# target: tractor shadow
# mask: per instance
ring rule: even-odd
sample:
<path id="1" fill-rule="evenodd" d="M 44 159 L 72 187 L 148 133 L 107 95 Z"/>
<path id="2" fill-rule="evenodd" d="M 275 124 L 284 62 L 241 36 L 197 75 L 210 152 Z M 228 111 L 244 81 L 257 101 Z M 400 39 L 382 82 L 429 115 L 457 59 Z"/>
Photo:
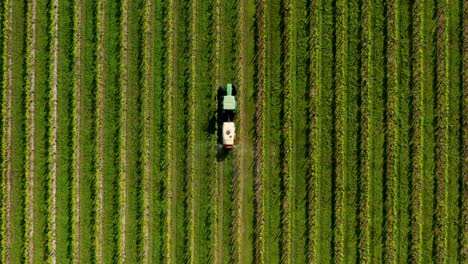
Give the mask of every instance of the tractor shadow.
<path id="1" fill-rule="evenodd" d="M 223 162 L 225 158 L 226 158 L 230 151 L 229 150 L 224 148 L 222 142 L 222 133 L 221 129 L 217 129 L 217 127 L 221 128 L 222 124 L 222 123 L 221 119 L 217 119 L 215 115 L 213 114 L 209 121 L 208 130 L 209 134 L 216 134 L 217 143 L 216 146 L 217 153 L 216 154 L 216 158 L 218 162 Z M 218 117 L 220 113 L 220 111 L 219 110 L 218 113 Z"/>
<path id="2" fill-rule="evenodd" d="M 230 152 L 230 150 L 223 147 L 222 128 L 223 122 L 227 120 L 228 116 L 224 113 L 223 108 L 223 97 L 226 93 L 224 88 L 223 87 L 219 87 L 217 95 L 217 117 L 216 121 L 217 127 L 216 131 L 217 137 L 217 153 L 216 157 L 218 162 L 223 162 Z"/>
<path id="3" fill-rule="evenodd" d="M 229 155 L 230 151 L 230 149 L 225 149 L 222 144 L 218 144 L 217 147 L 217 153 L 216 157 L 218 162 L 223 162 L 228 155 Z"/>

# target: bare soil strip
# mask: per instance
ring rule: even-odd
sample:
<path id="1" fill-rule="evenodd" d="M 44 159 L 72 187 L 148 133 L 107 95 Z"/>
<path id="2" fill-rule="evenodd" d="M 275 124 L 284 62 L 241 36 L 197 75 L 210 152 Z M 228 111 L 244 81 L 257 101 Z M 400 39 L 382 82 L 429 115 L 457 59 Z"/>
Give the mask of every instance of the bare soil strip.
<path id="1" fill-rule="evenodd" d="M 6 125 L 5 141 L 4 153 L 4 169 L 3 167 L 5 177 L 2 189 L 5 191 L 4 196 L 4 218 L 5 223 L 1 223 L 4 225 L 5 236 L 2 240 L 3 253 L 2 257 L 5 263 L 10 263 L 11 235 L 12 224 L 11 221 L 11 167 L 12 135 L 12 81 L 12 46 L 13 22 L 12 1 L 7 1 L 6 5 L 8 9 L 7 30 L 7 49 L 6 84 L 4 96 L 6 103 L 6 115 L 5 119 Z"/>
<path id="2" fill-rule="evenodd" d="M 191 8 L 192 9 L 191 36 L 191 78 L 190 101 L 189 105 L 190 109 L 190 132 L 189 139 L 190 159 L 189 182 L 190 186 L 189 201 L 190 214 L 189 219 L 189 251 L 190 249 L 189 260 L 190 263 L 197 263 L 196 244 L 197 237 L 196 236 L 197 203 L 198 189 L 197 185 L 198 181 L 197 177 L 198 173 L 197 163 L 198 152 L 196 127 L 197 129 L 197 101 L 198 103 L 197 94 L 197 87 L 198 77 L 197 72 L 198 64 L 198 0 L 193 0 Z"/>
<path id="3" fill-rule="evenodd" d="M 104 151 L 105 151 L 104 140 L 104 111 L 105 103 L 104 105 L 105 88 L 104 75 L 105 77 L 104 69 L 105 55 L 104 57 L 105 46 L 104 42 L 105 22 L 105 14 L 104 10 L 105 4 L 105 0 L 100 0 L 97 5 L 98 11 L 97 10 L 98 21 L 97 26 L 98 38 L 97 81 L 97 85 L 98 89 L 97 96 L 98 109 L 97 116 L 98 121 L 97 124 L 97 145 L 98 143 L 97 152 L 97 185 L 98 190 L 97 199 L 97 212 L 96 219 L 97 225 L 96 229 L 97 233 L 96 244 L 96 257 L 97 263 L 103 263 L 103 242 L 104 238 L 103 229 L 104 204 L 103 181 Z"/>
<path id="4" fill-rule="evenodd" d="M 52 106 L 51 127 L 51 156 L 50 181 L 51 185 L 50 187 L 51 191 L 49 199 L 51 199 L 50 204 L 50 210 L 51 218 L 50 216 L 49 239 L 50 249 L 49 260 L 52 264 L 56 264 L 56 232 L 57 234 L 56 228 L 57 208 L 56 204 L 57 184 L 57 139 L 58 117 L 58 44 L 58 22 L 59 0 L 54 0 L 53 5 L 53 19 L 52 17 L 53 25 L 52 33 L 53 37 L 52 73 L 51 102 Z"/>
<path id="5" fill-rule="evenodd" d="M 75 152 L 73 157 L 74 169 L 74 182 L 73 186 L 74 194 L 74 225 L 75 229 L 73 242 L 73 261 L 76 263 L 80 263 L 80 235 L 81 231 L 80 218 L 80 184 L 81 170 L 80 166 L 81 158 L 81 92 L 82 62 L 82 1 L 81 0 L 77 0 L 76 4 L 75 24 L 76 22 L 75 31 L 75 46 L 75 76 L 74 91 L 75 95 L 74 118 L 74 139 L 73 137 L 74 145 L 74 150 Z"/>
<path id="6" fill-rule="evenodd" d="M 127 101 L 128 79 L 128 71 L 127 67 L 128 63 L 128 1 L 124 0 L 121 8 L 122 16 L 121 41 L 122 49 L 121 51 L 122 61 L 120 62 L 121 72 L 121 122 L 120 126 L 121 132 L 121 140 L 120 145 L 121 157 L 120 164 L 121 168 L 119 185 L 120 189 L 120 243 L 119 242 L 120 263 L 126 263 L 126 258 L 127 242 L 126 238 L 127 214 L 127 157 L 127 116 L 128 108 Z"/>
<path id="7" fill-rule="evenodd" d="M 150 94 L 149 89 L 151 89 L 152 79 L 152 69 L 151 65 L 152 57 L 152 20 L 152 0 L 146 1 L 144 23 L 144 69 L 145 73 L 144 94 L 144 166 L 144 189 L 143 236 L 144 251 L 143 252 L 143 263 L 150 263 L 150 225 L 149 223 L 150 219 L 150 203 L 151 181 L 152 174 L 151 167 L 152 164 L 151 159 L 151 133 L 152 133 L 150 120 L 151 116 Z"/>
<path id="8" fill-rule="evenodd" d="M 28 67 L 29 75 L 29 90 L 27 95 L 28 99 L 28 123 L 27 127 L 28 131 L 27 143 L 28 153 L 28 163 L 29 167 L 27 172 L 28 176 L 28 196 L 29 198 L 27 206 L 28 210 L 27 231 L 27 239 L 28 243 L 27 248 L 27 263 L 34 263 L 34 188 L 35 166 L 35 95 L 34 97 L 35 89 L 36 73 L 35 69 L 36 59 L 36 0 L 32 0 L 28 8 L 29 14 L 28 18 L 29 20 L 28 27 L 29 25 L 28 31 L 31 36 L 27 39 L 30 41 L 28 49 L 29 53 L 29 63 Z"/>

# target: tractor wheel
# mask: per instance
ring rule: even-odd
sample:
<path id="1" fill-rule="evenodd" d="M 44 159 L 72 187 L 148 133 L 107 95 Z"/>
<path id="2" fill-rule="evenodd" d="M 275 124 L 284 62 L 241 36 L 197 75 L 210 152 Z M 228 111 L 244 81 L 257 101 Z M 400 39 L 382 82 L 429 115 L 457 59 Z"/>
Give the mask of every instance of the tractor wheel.
<path id="1" fill-rule="evenodd" d="M 233 84 L 232 87 L 232 95 L 235 96 L 237 95 L 237 86 Z"/>
<path id="2" fill-rule="evenodd" d="M 221 96 L 225 96 L 227 94 L 226 89 L 224 86 L 220 86 L 219 91 L 219 95 Z"/>

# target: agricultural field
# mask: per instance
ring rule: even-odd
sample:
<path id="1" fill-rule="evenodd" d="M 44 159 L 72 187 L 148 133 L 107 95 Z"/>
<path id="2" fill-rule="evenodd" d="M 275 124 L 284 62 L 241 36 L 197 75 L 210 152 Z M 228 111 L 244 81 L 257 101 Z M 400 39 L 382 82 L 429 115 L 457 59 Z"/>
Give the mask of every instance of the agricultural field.
<path id="1" fill-rule="evenodd" d="M 463 0 L 189 0 L 0 0 L 0 84 L 1 121 L 0 263 L 421 263 L 468 263 L 468 2 Z M 231 82 L 237 85 L 236 145 L 232 151 L 220 153 L 218 146 L 218 88 Z"/>

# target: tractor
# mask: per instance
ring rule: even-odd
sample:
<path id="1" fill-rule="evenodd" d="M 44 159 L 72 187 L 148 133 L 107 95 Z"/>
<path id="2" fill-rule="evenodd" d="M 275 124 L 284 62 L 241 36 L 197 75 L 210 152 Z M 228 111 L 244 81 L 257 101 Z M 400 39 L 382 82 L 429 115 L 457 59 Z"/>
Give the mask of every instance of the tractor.
<path id="1" fill-rule="evenodd" d="M 235 137 L 235 123 L 233 122 L 235 115 L 237 111 L 236 92 L 236 86 L 228 83 L 225 88 L 221 86 L 220 93 L 220 100 L 222 97 L 222 105 L 221 116 L 220 116 L 222 124 L 222 141 L 224 149 L 229 149 L 233 148 Z"/>

